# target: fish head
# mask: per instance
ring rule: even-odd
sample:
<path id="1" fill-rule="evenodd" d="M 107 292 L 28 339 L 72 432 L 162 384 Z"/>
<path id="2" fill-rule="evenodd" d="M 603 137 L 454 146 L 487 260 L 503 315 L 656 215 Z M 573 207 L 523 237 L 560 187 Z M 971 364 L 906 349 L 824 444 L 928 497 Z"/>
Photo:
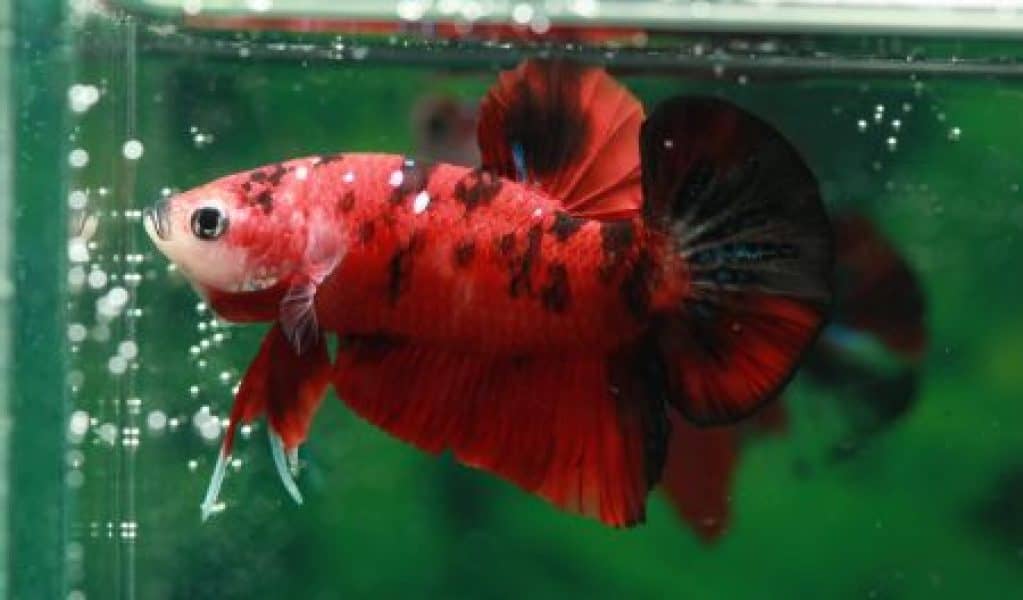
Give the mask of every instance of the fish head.
<path id="1" fill-rule="evenodd" d="M 252 173 L 247 172 L 224 178 L 162 200 L 144 211 L 144 226 L 153 243 L 200 291 L 228 293 L 260 291 L 271 287 L 291 276 L 294 272 L 304 249 L 304 216 L 301 211 L 290 209 L 299 203 L 293 199 L 294 189 L 253 190 L 249 178 Z M 276 211 L 268 204 L 271 192 L 285 201 L 277 202 Z M 264 197 L 263 203 L 254 199 Z"/>

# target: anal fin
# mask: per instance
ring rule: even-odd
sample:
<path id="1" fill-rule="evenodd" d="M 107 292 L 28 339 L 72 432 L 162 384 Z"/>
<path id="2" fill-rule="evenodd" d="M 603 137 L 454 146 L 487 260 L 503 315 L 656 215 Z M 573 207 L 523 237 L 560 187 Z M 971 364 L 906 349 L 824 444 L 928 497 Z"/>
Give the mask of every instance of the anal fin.
<path id="1" fill-rule="evenodd" d="M 628 526 L 643 520 L 647 493 L 651 485 L 651 472 L 658 472 L 661 456 L 651 456 L 651 448 L 663 448 L 663 444 L 650 444 L 650 437 L 664 434 L 663 412 L 650 409 L 646 397 L 627 394 L 634 386 L 614 385 L 616 377 L 607 357 L 598 355 L 511 357 L 464 354 L 378 336 L 349 338 L 342 343 L 335 369 L 335 385 L 341 398 L 359 414 L 390 433 L 431 453 L 449 449 L 460 462 L 497 474 L 565 510 L 593 517 L 613 526 Z"/>

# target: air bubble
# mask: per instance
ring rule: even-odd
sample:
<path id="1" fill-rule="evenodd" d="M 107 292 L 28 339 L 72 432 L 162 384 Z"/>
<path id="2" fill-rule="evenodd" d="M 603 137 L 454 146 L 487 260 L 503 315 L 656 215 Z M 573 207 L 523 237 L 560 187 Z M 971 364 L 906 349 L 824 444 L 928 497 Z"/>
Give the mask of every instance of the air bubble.
<path id="1" fill-rule="evenodd" d="M 115 375 L 122 375 L 127 369 L 128 364 L 126 359 L 123 356 L 115 355 L 108 360 L 108 370 Z"/>
<path id="2" fill-rule="evenodd" d="M 90 420 L 87 412 L 83 410 L 75 410 L 72 414 L 69 420 L 69 424 L 68 429 L 70 434 L 76 437 L 83 437 L 88 430 Z"/>
<path id="3" fill-rule="evenodd" d="M 76 148 L 71 151 L 68 156 L 68 163 L 73 168 L 83 168 L 89 163 L 89 155 L 87 151 L 81 148 Z"/>
<path id="4" fill-rule="evenodd" d="M 147 416 L 146 422 L 149 429 L 155 432 L 163 431 L 167 425 L 168 419 L 165 413 L 159 410 L 152 410 Z"/>
<path id="5" fill-rule="evenodd" d="M 86 208 L 88 200 L 88 194 L 83 190 L 71 190 L 68 195 L 68 206 L 73 210 L 82 210 Z"/>
<path id="6" fill-rule="evenodd" d="M 100 440 L 109 445 L 114 445 L 116 442 L 118 429 L 113 423 L 104 423 L 97 428 L 97 434 Z"/>
<path id="7" fill-rule="evenodd" d="M 527 25 L 532 19 L 535 12 L 533 6 L 527 3 L 519 3 L 514 6 L 512 10 L 512 19 L 517 23 L 521 25 Z"/>
<path id="8" fill-rule="evenodd" d="M 125 340 L 120 343 L 118 349 L 118 354 L 128 360 L 131 360 L 137 357 L 138 353 L 138 347 L 135 341 L 129 340 Z"/>
<path id="9" fill-rule="evenodd" d="M 396 10 L 397 14 L 402 20 L 409 21 L 417 21 L 423 17 L 428 7 L 428 3 L 424 0 L 401 0 L 397 3 Z"/>
<path id="10" fill-rule="evenodd" d="M 267 12 L 271 9 L 273 4 L 272 0 L 247 0 L 246 4 L 248 8 L 255 12 Z"/>
<path id="11" fill-rule="evenodd" d="M 959 141 L 961 137 L 961 129 L 958 127 L 952 127 L 948 133 L 948 139 L 953 142 Z"/>
<path id="12" fill-rule="evenodd" d="M 192 459 L 188 461 L 187 466 L 188 470 L 193 472 L 197 470 L 198 466 L 198 461 L 194 459 Z"/>
<path id="13" fill-rule="evenodd" d="M 864 119 L 859 119 L 857 122 L 857 128 L 859 132 L 864 132 L 868 129 L 868 124 L 866 120 Z"/>
<path id="14" fill-rule="evenodd" d="M 94 289 L 100 289 L 106 286 L 108 281 L 108 277 L 106 273 L 100 269 L 94 268 L 88 273 L 87 281 L 89 286 Z"/>
<path id="15" fill-rule="evenodd" d="M 897 137 L 891 136 L 886 139 L 886 144 L 889 151 L 896 151 L 898 142 Z"/>
<path id="16" fill-rule="evenodd" d="M 123 144 L 122 149 L 122 153 L 125 158 L 129 160 L 137 160 L 142 157 L 144 150 L 142 142 L 136 139 L 130 139 Z"/>
<path id="17" fill-rule="evenodd" d="M 202 0 L 183 0 L 182 6 L 182 10 L 184 14 L 191 16 L 197 15 L 201 12 L 202 8 Z"/>
<path id="18" fill-rule="evenodd" d="M 68 326 L 67 332 L 67 336 L 70 341 L 76 343 L 80 343 L 86 339 L 88 332 L 86 326 L 80 323 L 73 323 Z"/>
<path id="19" fill-rule="evenodd" d="M 87 84 L 74 84 L 68 88 L 68 101 L 70 109 L 74 112 L 79 113 L 83 113 L 87 111 L 98 102 L 100 95 L 100 91 L 95 85 Z"/>

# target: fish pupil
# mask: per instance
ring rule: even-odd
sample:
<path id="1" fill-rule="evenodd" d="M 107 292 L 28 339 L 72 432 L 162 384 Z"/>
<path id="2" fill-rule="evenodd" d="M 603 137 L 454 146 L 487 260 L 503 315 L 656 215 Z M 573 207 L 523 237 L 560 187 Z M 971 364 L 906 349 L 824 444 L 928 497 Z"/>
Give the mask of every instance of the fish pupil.
<path id="1" fill-rule="evenodd" d="M 227 219 L 220 209 L 213 207 L 203 207 L 196 210 L 192 215 L 191 223 L 193 234 L 201 240 L 208 241 L 215 240 L 224 234 L 227 229 Z"/>

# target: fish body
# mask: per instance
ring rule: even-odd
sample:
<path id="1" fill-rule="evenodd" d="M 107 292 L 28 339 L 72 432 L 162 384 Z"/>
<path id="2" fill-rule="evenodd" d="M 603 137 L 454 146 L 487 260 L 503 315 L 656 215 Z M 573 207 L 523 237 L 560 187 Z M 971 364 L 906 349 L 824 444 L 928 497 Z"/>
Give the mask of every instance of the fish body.
<path id="1" fill-rule="evenodd" d="M 450 451 L 460 462 L 495 473 L 558 506 L 621 527 L 643 520 L 647 492 L 660 478 L 674 413 L 702 426 L 733 422 L 754 412 L 783 386 L 822 324 L 829 297 L 831 237 L 814 178 L 793 148 L 772 127 L 733 105 L 716 99 L 680 97 L 661 104 L 647 119 L 639 102 L 602 70 L 559 62 L 529 61 L 502 75 L 481 104 L 478 132 L 481 164 L 475 167 L 424 163 L 399 155 L 349 153 L 289 160 L 229 176 L 177 196 L 146 213 L 146 229 L 225 319 L 274 323 L 240 386 L 203 514 L 216 498 L 237 424 L 266 414 L 279 473 L 292 496 L 301 499 L 288 467 L 329 384 L 363 418 L 428 452 Z M 339 341 L 336 359 L 329 358 L 325 340 L 334 334 Z"/>

